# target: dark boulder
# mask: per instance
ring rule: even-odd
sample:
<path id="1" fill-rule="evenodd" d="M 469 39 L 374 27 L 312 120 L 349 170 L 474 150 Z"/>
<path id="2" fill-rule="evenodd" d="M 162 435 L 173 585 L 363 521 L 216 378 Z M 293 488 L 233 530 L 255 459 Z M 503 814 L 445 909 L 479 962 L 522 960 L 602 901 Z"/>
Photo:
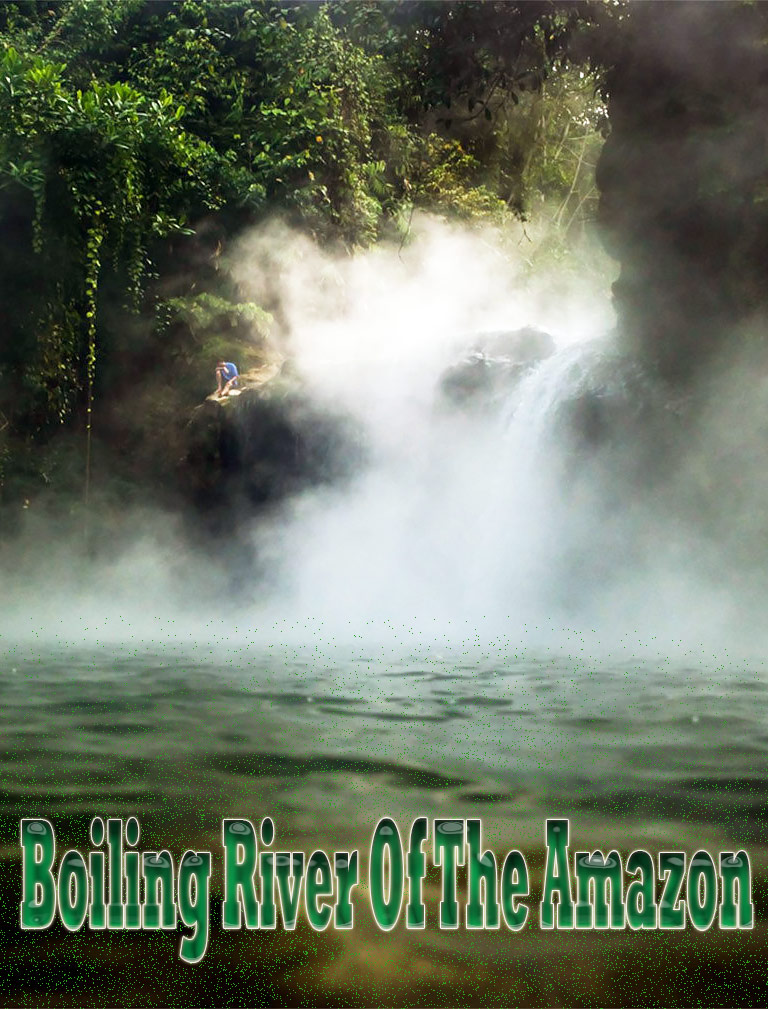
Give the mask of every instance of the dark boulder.
<path id="1" fill-rule="evenodd" d="M 488 405 L 506 397 L 524 375 L 540 362 L 554 353 L 555 343 L 551 335 L 529 326 L 512 331 L 496 331 L 473 335 L 470 347 L 463 357 L 444 374 L 441 380 L 440 389 L 444 400 L 454 405 Z"/>
<path id="2" fill-rule="evenodd" d="M 255 387 L 246 387 L 238 396 L 220 400 L 210 397 L 194 410 L 187 427 L 187 452 L 184 466 L 189 495 L 199 512 L 226 514 L 227 523 L 240 516 L 250 518 L 256 513 L 310 486 L 334 483 L 346 478 L 359 464 L 363 452 L 351 419 L 311 400 L 297 383 L 278 379 Z"/>

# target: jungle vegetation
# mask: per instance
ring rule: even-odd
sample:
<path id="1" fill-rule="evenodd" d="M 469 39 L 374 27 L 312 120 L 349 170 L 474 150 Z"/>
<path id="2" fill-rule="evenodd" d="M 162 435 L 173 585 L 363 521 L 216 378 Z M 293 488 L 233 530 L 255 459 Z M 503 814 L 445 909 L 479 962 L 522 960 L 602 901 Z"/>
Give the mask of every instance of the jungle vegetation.
<path id="1" fill-rule="evenodd" d="M 631 232 L 635 272 L 669 269 L 658 243 L 673 247 L 701 200 L 725 191 L 730 165 L 703 156 L 692 181 L 681 172 L 679 191 L 641 189 L 647 166 L 665 167 L 649 137 L 684 138 L 695 128 L 720 129 L 745 89 L 758 86 L 748 73 L 740 85 L 737 59 L 730 88 L 718 88 L 707 70 L 700 81 L 678 55 L 659 65 L 655 48 L 637 41 L 665 37 L 673 8 L 703 5 L 645 4 L 634 22 L 620 0 L 553 2 L 337 0 L 328 3 L 215 0 L 18 0 L 0 5 L 0 409 L 0 506 L 22 506 L 47 487 L 80 495 L 90 470 L 91 435 L 126 459 L 124 492 L 169 475 L 162 416 L 137 403 L 132 424 L 98 407 L 140 388 L 149 373 L 172 375 L 175 391 L 192 404 L 209 389 L 212 357 L 223 355 L 245 329 L 269 329 L 268 307 L 245 302 L 219 261 L 238 234 L 277 213 L 349 253 L 381 240 L 405 242 L 414 209 L 468 221 L 498 224 L 545 214 L 566 238 L 600 213 L 619 256 Z M 763 4 L 718 4 L 721 20 L 736 19 L 752 42 L 766 36 Z M 741 214 L 764 209 L 765 157 L 761 158 L 734 198 Z M 597 190 L 594 171 L 608 127 L 613 132 Z M 670 215 L 669 201 L 693 203 L 689 213 L 660 228 Z M 741 255 L 753 260 L 757 239 Z M 695 250 L 708 247 L 692 233 Z M 646 325 L 636 309 L 635 330 Z"/>

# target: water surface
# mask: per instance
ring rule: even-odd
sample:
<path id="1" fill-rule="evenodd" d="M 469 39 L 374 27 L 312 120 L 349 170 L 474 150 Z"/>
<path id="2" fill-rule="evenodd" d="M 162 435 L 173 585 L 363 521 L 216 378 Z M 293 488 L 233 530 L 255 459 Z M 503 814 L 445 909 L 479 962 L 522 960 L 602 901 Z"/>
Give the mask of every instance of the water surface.
<path id="1" fill-rule="evenodd" d="M 218 645 L 73 649 L 10 646 L 0 660 L 4 931 L 8 961 L 3 1004 L 96 1004 L 108 997 L 133 1004 L 323 1003 L 370 1004 L 654 1004 L 660 987 L 669 1004 L 735 1004 L 741 998 L 725 985 L 733 969 L 742 972 L 744 1002 L 754 1002 L 766 968 L 763 887 L 768 816 L 768 674 L 760 664 L 628 658 L 596 661 L 579 656 L 480 649 L 449 655 L 423 653 L 386 658 L 361 646 L 322 655 L 315 649 L 229 647 Z M 749 850 L 756 879 L 757 928 L 751 933 L 543 933 L 532 924 L 520 933 L 442 933 L 436 929 L 439 878 L 428 879 L 427 932 L 381 934 L 371 922 L 364 887 L 359 892 L 356 926 L 350 933 L 223 934 L 214 924 L 207 959 L 195 968 L 180 964 L 174 936 L 48 932 L 35 935 L 18 930 L 20 887 L 18 821 L 23 816 L 44 815 L 54 823 L 58 841 L 88 850 L 87 824 L 94 814 L 139 817 L 143 850 L 168 847 L 178 856 L 188 844 L 212 851 L 220 864 L 220 821 L 224 816 L 274 817 L 278 848 L 367 851 L 378 818 L 392 815 L 406 834 L 415 815 L 481 817 L 486 842 L 499 853 L 522 847 L 539 886 L 546 816 L 570 817 L 573 848 Z M 159 981 L 153 965 L 163 962 L 174 984 Z M 42 955 L 52 964 L 45 978 L 34 968 Z M 93 965 L 108 965 L 109 986 Z M 498 987 L 504 977 L 516 979 L 514 989 Z"/>

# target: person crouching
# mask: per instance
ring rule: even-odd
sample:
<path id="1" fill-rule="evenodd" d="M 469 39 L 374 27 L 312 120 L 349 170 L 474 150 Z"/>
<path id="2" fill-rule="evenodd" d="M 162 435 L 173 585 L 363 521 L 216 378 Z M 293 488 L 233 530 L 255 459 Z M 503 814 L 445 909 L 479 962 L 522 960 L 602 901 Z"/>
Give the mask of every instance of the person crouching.
<path id="1" fill-rule="evenodd" d="M 216 395 L 219 397 L 226 397 L 231 389 L 237 387 L 238 381 L 238 370 L 235 364 L 231 362 L 218 361 L 216 368 L 217 388 Z"/>

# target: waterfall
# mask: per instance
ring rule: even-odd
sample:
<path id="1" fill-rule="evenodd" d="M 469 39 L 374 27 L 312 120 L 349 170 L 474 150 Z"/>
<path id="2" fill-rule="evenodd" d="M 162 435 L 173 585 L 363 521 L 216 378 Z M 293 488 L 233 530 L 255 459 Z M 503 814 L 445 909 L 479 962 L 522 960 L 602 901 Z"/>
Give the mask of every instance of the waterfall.
<path id="1" fill-rule="evenodd" d="M 355 417 L 367 448 L 365 465 L 344 487 L 309 491 L 294 500 L 279 524 L 261 530 L 261 542 L 280 540 L 284 549 L 274 562 L 285 570 L 284 589 L 296 611 L 355 621 L 384 617 L 402 620 L 501 619 L 542 614 L 550 604 L 570 545 L 563 542 L 563 529 L 573 525 L 585 501 L 571 498 L 563 481 L 570 443 L 558 417 L 564 407 L 595 391 L 595 363 L 605 366 L 609 351 L 583 345 L 565 347 L 544 361 L 532 363 L 510 380 L 506 394 L 493 404 L 447 404 L 440 395 L 447 359 L 436 355 L 431 369 L 419 368 L 419 379 L 395 383 L 385 368 L 367 375 L 367 397 L 355 403 Z M 615 396 L 617 390 L 603 386 L 598 372 L 597 395 Z"/>

